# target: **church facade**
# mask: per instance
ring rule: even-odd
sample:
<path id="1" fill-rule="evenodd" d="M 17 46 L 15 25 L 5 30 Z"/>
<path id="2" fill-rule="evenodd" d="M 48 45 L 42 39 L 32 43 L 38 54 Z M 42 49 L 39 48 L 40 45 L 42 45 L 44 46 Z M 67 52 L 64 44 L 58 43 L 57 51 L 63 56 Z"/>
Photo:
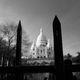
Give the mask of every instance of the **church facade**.
<path id="1" fill-rule="evenodd" d="M 51 42 L 50 44 L 50 39 L 47 40 L 46 36 L 43 34 L 43 31 L 41 27 L 40 32 L 35 42 L 34 40 L 33 43 L 32 43 L 30 51 L 32 58 L 40 58 L 38 59 L 43 58 L 53 58 L 54 56 L 54 52 Z"/>

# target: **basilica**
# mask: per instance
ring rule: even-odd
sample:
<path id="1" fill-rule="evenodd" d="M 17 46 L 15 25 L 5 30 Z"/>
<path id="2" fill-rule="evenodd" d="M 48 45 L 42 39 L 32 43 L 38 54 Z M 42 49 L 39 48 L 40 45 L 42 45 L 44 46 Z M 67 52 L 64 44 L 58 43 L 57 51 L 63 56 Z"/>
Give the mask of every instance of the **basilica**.
<path id="1" fill-rule="evenodd" d="M 53 58 L 54 56 L 54 52 L 51 42 L 50 44 L 50 39 L 47 40 L 46 36 L 43 34 L 43 31 L 41 27 L 40 32 L 35 42 L 34 40 L 33 43 L 32 43 L 30 51 L 32 58 L 40 58 L 38 59 L 42 58 L 40 59 L 45 58 Z"/>

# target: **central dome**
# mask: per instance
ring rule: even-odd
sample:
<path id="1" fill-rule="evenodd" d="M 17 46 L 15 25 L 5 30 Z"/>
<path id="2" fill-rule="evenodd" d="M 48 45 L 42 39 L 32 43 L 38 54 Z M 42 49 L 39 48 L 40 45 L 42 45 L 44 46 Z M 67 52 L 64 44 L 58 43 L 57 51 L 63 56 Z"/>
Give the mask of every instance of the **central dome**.
<path id="1" fill-rule="evenodd" d="M 43 33 L 42 27 L 40 30 L 40 33 L 37 39 L 36 44 L 37 47 L 42 46 L 40 45 L 46 46 L 47 45 L 47 41 L 46 37 Z"/>

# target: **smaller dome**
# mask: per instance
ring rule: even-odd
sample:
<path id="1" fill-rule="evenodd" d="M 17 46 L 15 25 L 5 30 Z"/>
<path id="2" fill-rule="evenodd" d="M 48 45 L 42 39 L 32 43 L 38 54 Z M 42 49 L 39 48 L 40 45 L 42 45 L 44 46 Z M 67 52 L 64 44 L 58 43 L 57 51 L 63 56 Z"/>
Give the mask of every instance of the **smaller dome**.
<path id="1" fill-rule="evenodd" d="M 47 45 L 47 41 L 46 37 L 43 33 L 42 27 L 40 30 L 40 33 L 37 39 L 36 44 L 37 47 L 41 45 L 47 46 L 45 45 Z"/>
<path id="2" fill-rule="evenodd" d="M 47 48 L 51 48 L 52 46 L 50 42 L 50 39 L 48 39 L 48 41 Z"/>
<path id="3" fill-rule="evenodd" d="M 35 47 L 36 46 L 34 40 L 31 47 L 31 49 L 32 51 Z"/>

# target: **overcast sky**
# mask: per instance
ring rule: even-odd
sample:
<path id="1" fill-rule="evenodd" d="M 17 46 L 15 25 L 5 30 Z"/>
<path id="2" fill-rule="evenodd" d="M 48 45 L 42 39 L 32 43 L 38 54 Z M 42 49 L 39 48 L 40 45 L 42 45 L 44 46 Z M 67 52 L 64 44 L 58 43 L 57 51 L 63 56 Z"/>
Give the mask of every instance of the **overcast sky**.
<path id="1" fill-rule="evenodd" d="M 22 25 L 23 27 L 26 31 L 30 37 L 31 40 L 36 40 L 37 37 L 39 33 L 40 28 L 42 27 L 43 29 L 43 31 L 47 38 L 53 39 L 52 38 L 52 23 L 55 15 L 57 14 L 62 26 L 63 45 L 65 55 L 66 53 L 70 53 L 74 55 L 77 51 L 80 51 L 80 0 L 0 0 L 0 23 L 8 21 L 14 21 L 18 23 L 19 19 L 20 20 L 22 21 Z"/>

